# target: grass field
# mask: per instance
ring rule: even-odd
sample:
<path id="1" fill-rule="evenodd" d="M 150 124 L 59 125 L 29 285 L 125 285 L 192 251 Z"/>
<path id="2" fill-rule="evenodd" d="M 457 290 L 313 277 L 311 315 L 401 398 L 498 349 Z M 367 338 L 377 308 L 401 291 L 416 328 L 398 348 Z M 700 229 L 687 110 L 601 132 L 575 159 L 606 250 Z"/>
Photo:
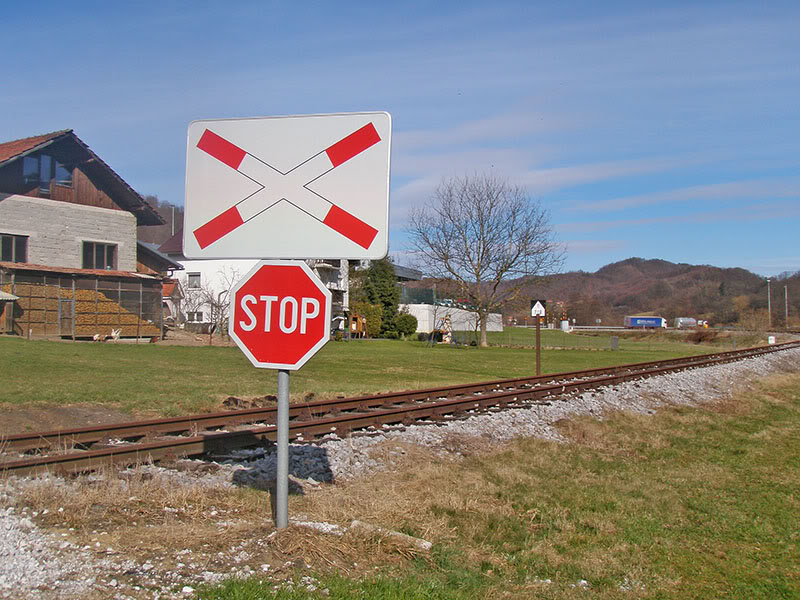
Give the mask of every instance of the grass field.
<path id="1" fill-rule="evenodd" d="M 65 405 L 85 403 L 112 406 L 132 414 L 175 415 L 215 410 L 227 396 L 253 397 L 276 393 L 276 371 L 254 368 L 236 347 L 160 346 L 156 344 L 104 344 L 37 341 L 0 337 L 0 404 L 33 405 Z M 498 347 L 485 348 L 439 345 L 427 348 L 424 343 L 394 340 L 359 340 L 350 342 L 331 342 L 300 370 L 291 375 L 292 400 L 299 400 L 312 393 L 319 397 L 363 394 L 520 376 L 535 373 L 535 353 L 529 349 Z M 621 340 L 620 351 L 572 350 L 544 350 L 542 357 L 542 372 L 570 371 L 593 367 L 652 360 L 714 351 L 712 347 L 662 340 Z M 598 338 L 598 344 L 608 346 L 608 339 Z"/>
<path id="2" fill-rule="evenodd" d="M 241 600 L 318 598 L 379 600 L 503 598 L 576 599 L 787 599 L 800 597 L 800 462 L 800 374 L 776 376 L 726 399 L 702 408 L 672 407 L 651 416 L 618 414 L 603 421 L 581 418 L 562 425 L 570 444 L 521 439 L 497 454 L 479 454 L 454 462 L 431 455 L 398 472 L 336 487 L 332 494 L 299 499 L 293 509 L 338 523 L 356 516 L 435 541 L 433 556 L 391 560 L 391 549 L 365 545 L 350 560 L 359 561 L 360 578 L 336 569 L 303 571 L 318 578 L 328 595 L 298 589 L 274 591 L 256 577 L 203 589 L 196 598 Z M 346 546 L 346 537 L 332 542 L 329 557 Z M 306 546 L 307 557 L 313 554 L 315 545 Z"/>
<path id="3" fill-rule="evenodd" d="M 694 331 L 657 330 L 612 330 L 608 331 L 578 330 L 568 333 L 555 329 L 540 329 L 541 346 L 549 348 L 588 349 L 609 350 L 612 337 L 617 337 L 620 351 L 645 347 L 656 347 L 661 344 L 689 342 Z M 714 330 L 707 330 L 703 332 L 708 338 L 707 345 L 723 350 L 753 346 L 766 341 L 766 334 L 746 333 L 718 332 Z M 535 347 L 535 327 L 506 327 L 503 332 L 487 332 L 488 342 L 493 345 Z M 458 333 L 467 342 L 474 338 L 474 334 Z"/>

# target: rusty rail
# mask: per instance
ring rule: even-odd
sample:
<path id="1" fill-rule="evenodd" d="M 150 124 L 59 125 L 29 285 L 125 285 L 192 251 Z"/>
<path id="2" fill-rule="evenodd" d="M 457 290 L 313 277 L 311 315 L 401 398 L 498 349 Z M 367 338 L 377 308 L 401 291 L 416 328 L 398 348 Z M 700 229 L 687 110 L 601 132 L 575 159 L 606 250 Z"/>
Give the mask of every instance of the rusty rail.
<path id="1" fill-rule="evenodd" d="M 333 432 L 343 436 L 355 429 L 411 422 L 422 419 L 441 420 L 470 411 L 528 405 L 545 402 L 573 393 L 671 372 L 734 361 L 800 346 L 800 342 L 688 357 L 532 377 L 526 377 L 418 390 L 298 403 L 290 406 L 290 439 L 307 440 Z M 229 449 L 256 445 L 276 438 L 276 408 L 268 407 L 73 429 L 13 435 L 1 440 L 6 452 L 53 451 L 57 453 L 0 462 L 0 473 L 26 475 L 48 472 L 74 473 L 111 465 L 126 465 L 158 460 L 215 453 Z M 242 429 L 234 431 L 213 431 L 230 427 Z"/>

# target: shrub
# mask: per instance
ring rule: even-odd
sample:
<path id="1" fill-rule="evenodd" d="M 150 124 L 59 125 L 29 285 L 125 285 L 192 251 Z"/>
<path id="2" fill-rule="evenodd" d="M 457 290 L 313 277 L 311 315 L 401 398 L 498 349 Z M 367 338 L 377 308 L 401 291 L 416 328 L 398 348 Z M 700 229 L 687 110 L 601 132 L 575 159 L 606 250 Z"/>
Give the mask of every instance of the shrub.
<path id="1" fill-rule="evenodd" d="M 417 335 L 417 340 L 421 342 L 427 342 L 430 334 L 428 333 L 423 332 L 419 332 Z"/>
<path id="2" fill-rule="evenodd" d="M 687 339 L 695 344 L 711 342 L 717 337 L 717 332 L 713 330 L 707 329 L 698 329 L 690 334 Z"/>
<path id="3" fill-rule="evenodd" d="M 382 323 L 382 308 L 380 304 L 375 305 L 364 302 L 355 302 L 352 306 L 352 313 L 366 318 L 367 337 L 374 337 L 380 334 Z"/>
<path id="4" fill-rule="evenodd" d="M 412 335 L 416 332 L 418 321 L 416 317 L 408 313 L 400 313 L 395 319 L 395 324 L 398 331 L 402 336 Z"/>

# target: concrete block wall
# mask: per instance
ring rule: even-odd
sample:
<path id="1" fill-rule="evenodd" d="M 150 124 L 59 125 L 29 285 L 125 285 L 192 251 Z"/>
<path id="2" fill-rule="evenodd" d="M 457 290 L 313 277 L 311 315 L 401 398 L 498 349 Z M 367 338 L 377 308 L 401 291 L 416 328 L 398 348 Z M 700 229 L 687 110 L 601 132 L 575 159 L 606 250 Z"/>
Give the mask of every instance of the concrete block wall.
<path id="1" fill-rule="evenodd" d="M 28 251 L 28 263 L 71 268 L 82 268 L 82 249 L 84 241 L 112 244 L 117 245 L 117 269 L 123 271 L 136 271 L 136 219 L 133 214 L 122 210 L 114 210 L 17 195 L 1 195 L 0 200 L 0 232 L 12 234 L 29 236 Z"/>

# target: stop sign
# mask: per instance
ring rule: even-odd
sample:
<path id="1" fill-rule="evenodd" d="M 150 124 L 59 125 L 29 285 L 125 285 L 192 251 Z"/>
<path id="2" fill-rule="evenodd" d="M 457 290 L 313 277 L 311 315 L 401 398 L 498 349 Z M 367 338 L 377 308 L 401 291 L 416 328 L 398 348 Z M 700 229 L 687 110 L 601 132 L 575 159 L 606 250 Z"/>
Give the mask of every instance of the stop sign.
<path id="1" fill-rule="evenodd" d="M 330 336 L 331 304 L 331 293 L 308 266 L 305 262 L 284 260 L 272 261 L 262 260 L 233 288 L 229 316 L 229 335 L 256 367 L 291 370 L 297 370 L 328 341 Z"/>

